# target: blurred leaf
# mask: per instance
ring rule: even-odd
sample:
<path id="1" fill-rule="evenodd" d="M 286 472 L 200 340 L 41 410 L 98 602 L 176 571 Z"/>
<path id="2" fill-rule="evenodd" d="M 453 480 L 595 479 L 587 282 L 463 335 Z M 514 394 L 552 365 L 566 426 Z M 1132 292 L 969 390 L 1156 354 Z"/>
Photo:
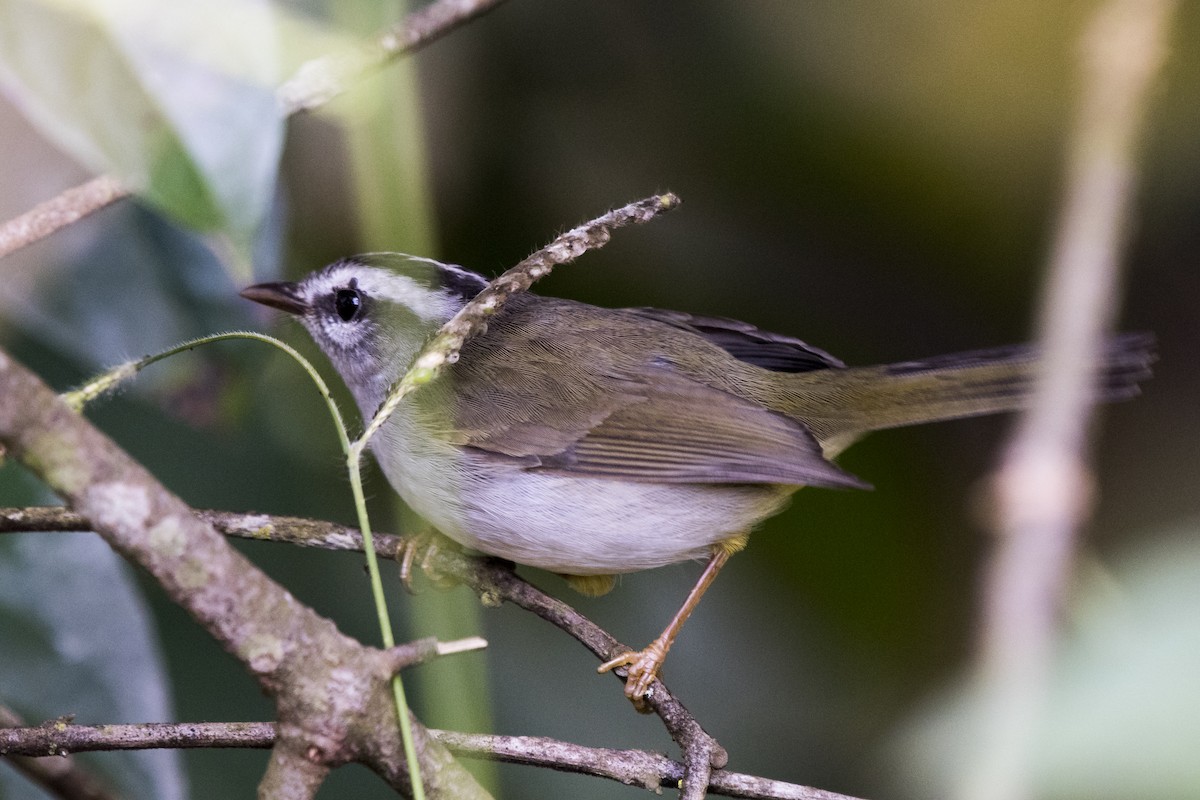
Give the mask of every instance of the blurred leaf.
<path id="1" fill-rule="evenodd" d="M 0 699 L 32 724 L 70 714 L 81 724 L 172 720 L 168 683 L 150 616 L 127 567 L 98 536 L 91 534 L 20 534 L 0 537 L 0 649 L 4 654 L 4 669 L 0 671 Z M 104 753 L 93 757 L 90 764 L 126 796 L 177 799 L 187 796 L 180 755 L 176 750 Z M 8 770 L 0 770 L 0 796 L 27 797 L 32 789 Z"/>
<path id="2" fill-rule="evenodd" d="M 271 201 L 283 131 L 273 92 L 277 76 L 277 49 L 271 9 L 266 0 L 228 0 L 199 4 L 142 0 L 0 0 L 0 76 L 31 120 L 57 144 L 96 171 L 115 173 L 161 208 L 190 225 L 203 230 L 223 230 L 245 247 Z"/>
<path id="3" fill-rule="evenodd" d="M 1078 798 L 1175 798 L 1200 796 L 1200 661 L 1200 538 L 1194 528 L 1128 557 L 1121 563 L 1116 586 L 1097 584 L 1086 594 L 1076 630 L 1068 639 L 1059 660 L 1041 733 L 1036 746 L 1035 772 L 1045 795 Z"/>
<path id="4" fill-rule="evenodd" d="M 136 204 L 127 204 L 108 212 L 104 235 L 91 240 L 67 261 L 55 265 L 27 288 L 14 281 L 0 290 L 0 310 L 34 339 L 70 357 L 88 371 L 106 368 L 131 357 L 164 349 L 186 339 L 244 323 L 234 284 L 220 262 L 198 236 L 167 222 L 162 216 Z M 172 360 L 137 380 L 138 387 L 148 387 L 175 370 L 194 371 L 197 361 L 196 357 Z"/>
<path id="5" fill-rule="evenodd" d="M 1031 743 L 1033 783 L 1038 797 L 1106 799 L 1200 797 L 1200 681 L 1200 592 L 1200 539 L 1194 529 L 1125 555 L 1111 576 L 1089 580 L 1077 604 L 1072 626 L 1059 649 L 1038 728 Z M 945 795 L 967 762 L 983 706 L 971 691 L 961 691 L 925 717 L 907 739 L 907 763 L 915 796 Z"/>

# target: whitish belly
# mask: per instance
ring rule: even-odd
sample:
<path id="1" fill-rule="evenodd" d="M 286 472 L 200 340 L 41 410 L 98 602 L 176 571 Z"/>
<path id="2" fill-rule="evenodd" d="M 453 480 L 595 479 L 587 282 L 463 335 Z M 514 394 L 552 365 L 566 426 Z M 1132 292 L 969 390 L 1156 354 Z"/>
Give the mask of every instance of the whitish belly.
<path id="1" fill-rule="evenodd" d="M 409 505 L 440 531 L 461 544 L 487 554 L 565 574 L 618 574 L 708 557 L 712 544 L 746 532 L 782 507 L 795 488 L 763 485 L 700 485 L 627 482 L 524 470 L 510 464 L 466 463 L 457 451 L 440 448 L 420 454 L 407 449 L 402 459 L 379 459 L 389 480 Z M 392 446 L 392 454 L 403 452 Z"/>
<path id="2" fill-rule="evenodd" d="M 748 531 L 762 519 L 778 511 L 792 490 L 766 486 L 706 486 L 635 483 L 528 472 L 490 483 L 475 495 L 479 502 L 471 502 L 460 541 L 483 552 L 557 572 L 580 575 L 625 573 L 708 557 L 712 544 Z"/>

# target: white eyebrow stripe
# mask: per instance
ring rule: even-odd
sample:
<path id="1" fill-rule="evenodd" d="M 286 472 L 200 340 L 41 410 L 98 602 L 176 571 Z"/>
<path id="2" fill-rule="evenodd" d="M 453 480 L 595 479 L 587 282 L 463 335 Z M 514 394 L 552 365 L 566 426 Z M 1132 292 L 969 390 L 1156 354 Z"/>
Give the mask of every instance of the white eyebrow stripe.
<path id="1" fill-rule="evenodd" d="M 452 299 L 447 293 L 430 290 L 407 276 L 394 274 L 372 269 L 374 274 L 369 282 L 360 280 L 359 287 L 369 296 L 374 295 L 382 299 L 400 304 L 409 309 L 424 321 L 432 321 L 448 319 L 456 310 Z"/>

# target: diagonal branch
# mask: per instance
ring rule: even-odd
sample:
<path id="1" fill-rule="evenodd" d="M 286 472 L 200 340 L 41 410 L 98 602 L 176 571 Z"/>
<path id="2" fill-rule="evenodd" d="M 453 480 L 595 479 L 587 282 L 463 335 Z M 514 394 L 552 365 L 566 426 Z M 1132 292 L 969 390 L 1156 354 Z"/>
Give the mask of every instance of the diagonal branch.
<path id="1" fill-rule="evenodd" d="M 129 191 L 113 176 L 103 175 L 78 186 L 66 190 L 55 197 L 12 219 L 0 226 L 0 258 L 50 236 L 55 232 L 112 203 L 129 195 Z"/>
<path id="2" fill-rule="evenodd" d="M 643 224 L 679 207 L 681 200 L 673 192 L 644 198 L 608 212 L 564 233 L 493 280 L 445 324 L 421 350 L 400 380 L 389 389 L 388 396 L 353 445 L 356 460 L 367 444 L 410 392 L 435 379 L 443 368 L 456 362 L 465 343 L 486 329 L 487 322 L 512 296 L 528 289 L 533 283 L 549 274 L 553 267 L 572 262 L 587 251 L 602 247 L 610 240 L 612 230 L 634 224 Z"/>
<path id="3" fill-rule="evenodd" d="M 549 595 L 515 574 L 511 563 L 491 558 L 470 556 L 442 547 L 428 557 L 431 570 L 458 580 L 476 591 L 487 605 L 510 602 L 561 628 L 604 662 L 627 649 L 620 641 L 570 606 Z M 198 516 L 226 535 L 339 551 L 364 552 L 364 543 L 359 530 L 334 523 L 293 517 L 211 511 L 195 511 Z M 727 754 L 662 682 L 657 678 L 647 701 L 685 754 L 703 755 L 713 766 L 722 767 L 728 762 Z M 0 534 L 12 532 L 60 532 L 88 530 L 92 527 L 85 516 L 57 507 L 0 508 Z M 384 558 L 399 558 L 405 550 L 404 537 L 374 533 L 375 549 Z"/>
<path id="4" fill-rule="evenodd" d="M 403 56 L 416 51 L 499 5 L 504 0 L 438 0 L 410 14 L 400 23 L 380 33 L 368 44 L 348 55 L 330 56 L 306 63 L 276 90 L 277 101 L 283 116 L 318 107 L 346 91 L 353 82 Z M 66 190 L 55 197 L 0 225 L 0 258 L 48 237 L 57 231 L 131 194 L 131 190 L 113 175 L 103 175 Z"/>
<path id="5" fill-rule="evenodd" d="M 392 60 L 420 49 L 501 4 L 505 0 L 438 0 L 408 15 L 402 22 L 383 32 L 367 44 L 344 53 L 328 55 L 303 63 L 294 76 L 283 83 L 275 92 L 282 112 L 286 115 L 316 108 L 327 103 L 347 90 L 352 82 L 384 66 Z"/>
<path id="6" fill-rule="evenodd" d="M 139 565 L 225 649 L 237 658 L 276 702 L 281 734 L 269 772 L 260 788 L 263 796 L 279 796 L 285 789 L 303 797 L 314 792 L 328 768 L 354 759 L 365 763 L 403 792 L 411 790 L 390 703 L 389 685 L 397 660 L 394 654 L 364 646 L 346 636 L 265 575 L 102 433 L 72 410 L 33 374 L 0 351 L 0 443 L 89 522 L 90 526 L 126 559 Z M 487 796 L 474 780 L 415 720 L 413 725 L 429 795 L 436 797 L 456 792 L 475 797 Z"/>

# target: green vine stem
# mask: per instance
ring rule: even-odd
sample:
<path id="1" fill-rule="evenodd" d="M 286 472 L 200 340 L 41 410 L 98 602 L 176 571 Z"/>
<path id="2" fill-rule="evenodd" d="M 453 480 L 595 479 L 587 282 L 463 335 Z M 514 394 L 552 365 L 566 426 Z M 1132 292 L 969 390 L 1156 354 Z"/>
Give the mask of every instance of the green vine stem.
<path id="1" fill-rule="evenodd" d="M 77 389 L 62 394 L 64 401 L 79 412 L 89 403 L 113 390 L 119 385 L 154 363 L 204 345 L 230 340 L 250 340 L 268 344 L 285 352 L 308 374 L 324 401 L 333 420 L 338 440 L 344 454 L 359 525 L 363 535 L 370 583 L 384 647 L 388 649 L 395 647 L 395 638 L 386 602 L 367 510 L 361 475 L 361 449 L 353 447 L 342 415 L 326 383 L 310 362 L 291 346 L 271 336 L 249 331 L 234 331 L 191 339 L 168 349 L 112 368 Z M 415 800 L 424 800 L 425 796 L 404 687 L 398 672 L 392 679 L 391 684 L 401 736 Z"/>

